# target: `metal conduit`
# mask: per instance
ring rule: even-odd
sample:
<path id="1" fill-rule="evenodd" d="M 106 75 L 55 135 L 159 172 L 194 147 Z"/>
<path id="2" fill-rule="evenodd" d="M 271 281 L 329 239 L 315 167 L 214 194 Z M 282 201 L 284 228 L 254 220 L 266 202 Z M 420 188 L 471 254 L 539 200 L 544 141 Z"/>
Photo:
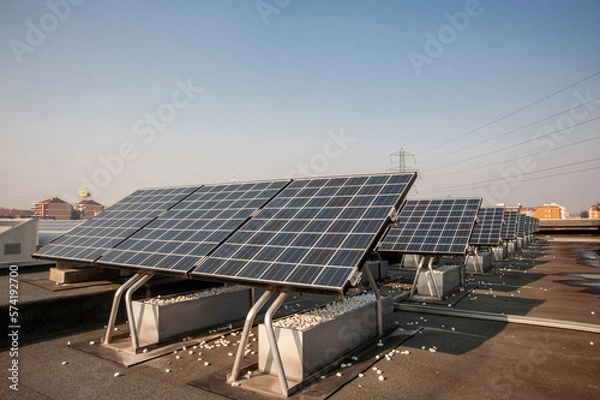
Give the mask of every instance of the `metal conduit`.
<path id="1" fill-rule="evenodd" d="M 401 311 L 415 312 L 436 315 L 457 317 L 484 320 L 499 322 L 520 324 L 570 330 L 600 334 L 600 325 L 551 319 L 513 315 L 509 315 L 487 312 L 465 310 L 451 309 L 435 306 L 427 306 L 412 304 L 394 304 L 394 310 Z"/>

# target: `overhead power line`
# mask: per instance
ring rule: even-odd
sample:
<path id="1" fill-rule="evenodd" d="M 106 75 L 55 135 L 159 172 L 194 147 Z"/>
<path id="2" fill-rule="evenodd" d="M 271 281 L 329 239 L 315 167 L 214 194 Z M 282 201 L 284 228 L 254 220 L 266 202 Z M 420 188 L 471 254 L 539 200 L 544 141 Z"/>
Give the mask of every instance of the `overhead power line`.
<path id="1" fill-rule="evenodd" d="M 563 149 L 569 147 L 575 146 L 581 144 L 600 139 L 600 135 L 596 137 L 590 138 L 573 143 L 561 146 L 556 147 L 550 151 L 553 151 Z M 445 176 L 452 175 L 464 172 L 472 172 L 473 167 L 456 171 L 448 172 L 432 176 L 428 176 L 428 178 L 435 178 Z M 476 167 L 479 169 L 501 164 L 512 161 L 518 161 L 522 156 L 509 159 L 482 165 Z M 549 150 L 544 150 L 539 152 L 528 154 L 528 156 L 533 156 L 543 154 L 549 152 Z"/>
<path id="2" fill-rule="evenodd" d="M 422 171 L 423 172 L 428 172 L 444 168 L 476 159 L 500 152 L 509 149 L 520 146 L 528 143 L 532 141 L 529 139 L 524 141 L 498 149 L 485 153 L 480 154 L 469 158 L 460 160 L 441 166 Z M 596 117 L 587 121 L 577 124 L 552 132 L 552 134 L 559 133 L 573 128 L 579 126 L 584 125 L 597 120 L 600 119 L 600 117 Z M 550 134 L 539 137 L 542 138 L 550 136 Z"/>
<path id="3" fill-rule="evenodd" d="M 528 124 L 509 131 L 507 131 L 476 143 L 471 144 L 440 155 L 439 156 L 427 159 L 421 161 L 420 164 L 439 159 L 449 155 L 453 155 L 458 152 L 475 147 L 506 136 L 544 121 L 564 114 L 572 110 L 574 110 L 584 106 L 590 103 L 596 102 L 600 102 L 600 99 L 597 98 L 581 104 L 576 107 L 570 108 L 567 109 L 544 118 Z"/>
<path id="4" fill-rule="evenodd" d="M 545 176 L 523 179 L 518 182 L 524 182 L 538 180 L 573 174 L 583 172 L 596 170 L 600 169 L 600 167 L 591 167 L 588 168 L 571 171 L 560 173 L 553 174 Z M 421 193 L 434 193 L 446 190 L 443 187 L 442 189 L 430 190 L 425 190 Z M 488 187 L 488 185 L 480 185 L 473 187 L 466 187 L 462 189 L 473 189 L 479 187 Z"/>
<path id="5" fill-rule="evenodd" d="M 493 120 L 472 130 L 453 138 L 426 149 L 416 155 L 420 155 L 448 144 L 472 134 L 516 114 L 542 102 L 554 96 L 578 85 L 588 80 L 600 75 L 600 71 L 597 72 L 582 79 L 574 83 L 569 85 L 539 99 L 520 108 Z"/>
<path id="6" fill-rule="evenodd" d="M 475 182 L 468 184 L 459 185 L 444 187 L 434 190 L 437 191 L 441 191 L 461 189 L 477 188 L 484 184 L 489 183 L 494 183 L 498 181 L 498 178 L 497 178 Z M 571 163 L 559 166 L 551 167 L 543 169 L 537 171 L 527 172 L 522 173 L 520 176 L 526 176 L 548 171 L 563 168 L 574 166 L 596 161 L 600 161 L 600 157 L 592 159 Z M 538 178 L 536 178 L 526 179 L 529 180 L 534 180 Z M 595 167 L 590 169 L 596 169 L 600 167 Z M 521 179 L 520 182 L 525 181 Z"/>

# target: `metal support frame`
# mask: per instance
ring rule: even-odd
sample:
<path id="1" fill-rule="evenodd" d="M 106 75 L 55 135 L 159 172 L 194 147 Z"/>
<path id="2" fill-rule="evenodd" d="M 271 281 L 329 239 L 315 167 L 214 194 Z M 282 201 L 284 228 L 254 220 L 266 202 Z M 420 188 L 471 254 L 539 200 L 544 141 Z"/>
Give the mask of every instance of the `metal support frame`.
<path id="1" fill-rule="evenodd" d="M 124 284 L 119 287 L 115 293 L 107 327 L 104 343 L 109 344 L 112 340 L 112 336 L 115 326 L 120 303 L 123 293 L 145 275 L 141 273 L 137 273 L 127 280 Z"/>
<path id="2" fill-rule="evenodd" d="M 477 246 L 473 246 L 472 248 L 473 254 L 470 256 L 474 256 L 474 262 L 475 270 L 483 274 L 484 272 L 483 266 L 482 262 L 479 261 L 478 247 Z"/>
<path id="3" fill-rule="evenodd" d="M 132 297 L 133 293 L 137 290 L 150 279 L 154 276 L 150 274 L 145 274 L 128 289 L 125 295 L 125 302 L 129 325 L 131 339 L 134 351 L 136 354 L 139 347 L 139 342 L 137 333 L 137 329 L 133 312 L 132 301 Z"/>
<path id="4" fill-rule="evenodd" d="M 414 295 L 416 291 L 416 289 L 418 278 L 420 274 L 421 269 L 427 257 L 423 256 L 419 256 L 415 254 L 412 256 L 414 256 L 415 262 L 417 266 L 414 280 L 410 291 L 410 296 L 408 297 L 412 298 Z"/>
<path id="5" fill-rule="evenodd" d="M 239 376 L 241 360 L 243 358 L 250 332 L 255 318 L 259 311 L 266 303 L 273 294 L 273 290 L 266 290 L 254 305 L 252 306 L 247 315 L 242 333 L 242 336 L 239 343 L 233 368 L 231 373 L 228 377 L 228 382 L 236 382 Z"/>
<path id="6" fill-rule="evenodd" d="M 370 270 L 367 265 L 367 267 L 363 268 L 365 270 L 365 274 L 371 286 L 376 297 L 376 305 L 377 325 L 377 329 L 378 335 L 380 338 L 383 334 L 383 329 L 382 304 L 381 295 L 376 283 Z"/>
<path id="7" fill-rule="evenodd" d="M 379 262 L 379 279 L 382 280 L 383 280 L 384 275 L 383 268 L 383 262 L 384 262 L 380 253 L 377 252 L 376 255 Z"/>
<path id="8" fill-rule="evenodd" d="M 421 256 L 417 268 L 413 284 L 411 288 L 410 295 L 411 299 L 414 295 L 416 290 L 418 279 L 424 268 L 424 265 L 428 257 L 427 268 L 429 271 L 431 276 L 430 278 L 438 299 L 441 300 L 443 297 L 440 292 L 437 283 L 434 278 L 433 273 L 433 268 L 434 256 Z M 461 275 L 461 281 L 462 279 L 462 273 Z"/>
<path id="9" fill-rule="evenodd" d="M 277 342 L 272 324 L 272 317 L 284 302 L 289 292 L 280 292 L 280 294 L 266 312 L 264 322 L 265 328 L 269 342 L 271 355 L 273 356 L 273 360 L 276 368 L 279 381 L 281 387 L 282 395 L 287 396 L 288 386 L 287 380 Z"/>

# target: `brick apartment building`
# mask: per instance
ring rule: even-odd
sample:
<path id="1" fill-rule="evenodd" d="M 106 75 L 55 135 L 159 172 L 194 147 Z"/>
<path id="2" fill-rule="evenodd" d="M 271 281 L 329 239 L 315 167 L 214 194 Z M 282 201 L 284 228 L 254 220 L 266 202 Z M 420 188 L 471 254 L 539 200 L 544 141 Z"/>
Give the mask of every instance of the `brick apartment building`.
<path id="1" fill-rule="evenodd" d="M 59 220 L 68 220 L 72 219 L 72 215 L 73 207 L 68 203 L 58 197 L 54 197 L 34 204 L 34 217 L 39 218 L 43 218 Z"/>
<path id="2" fill-rule="evenodd" d="M 566 208 L 558 204 L 554 203 L 550 203 L 536 208 L 534 212 L 534 217 L 540 219 L 565 219 L 569 216 Z"/>
<path id="3" fill-rule="evenodd" d="M 592 219 L 600 219 L 600 203 L 596 203 L 596 204 L 589 207 L 588 212 L 588 217 Z"/>
<path id="4" fill-rule="evenodd" d="M 89 219 L 97 215 L 105 210 L 105 206 L 93 200 L 84 200 L 74 205 L 76 211 L 78 212 L 81 219 Z"/>

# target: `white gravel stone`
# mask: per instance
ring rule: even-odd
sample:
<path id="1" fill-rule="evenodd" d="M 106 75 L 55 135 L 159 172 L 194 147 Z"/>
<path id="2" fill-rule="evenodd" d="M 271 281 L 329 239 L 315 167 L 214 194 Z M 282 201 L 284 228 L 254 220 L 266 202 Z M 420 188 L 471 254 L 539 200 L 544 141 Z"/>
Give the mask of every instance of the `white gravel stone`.
<path id="1" fill-rule="evenodd" d="M 353 310 L 375 302 L 376 299 L 374 294 L 362 294 L 357 296 L 347 297 L 339 301 L 330 303 L 323 307 L 312 310 L 302 313 L 296 313 L 278 320 L 273 323 L 274 326 L 293 329 L 302 330 L 312 327 L 324 322 L 332 320 L 339 316 Z"/>
<path id="2" fill-rule="evenodd" d="M 123 375 L 119 372 L 115 372 L 114 375 L 114 377 L 119 377 Z"/>
<path id="3" fill-rule="evenodd" d="M 163 305 L 177 303 L 185 301 L 189 301 L 218 295 L 220 294 L 234 292 L 244 290 L 247 288 L 243 286 L 227 286 L 225 287 L 221 287 L 184 294 L 163 298 L 159 296 L 155 298 L 145 299 L 144 303 L 148 304 L 157 305 Z"/>

